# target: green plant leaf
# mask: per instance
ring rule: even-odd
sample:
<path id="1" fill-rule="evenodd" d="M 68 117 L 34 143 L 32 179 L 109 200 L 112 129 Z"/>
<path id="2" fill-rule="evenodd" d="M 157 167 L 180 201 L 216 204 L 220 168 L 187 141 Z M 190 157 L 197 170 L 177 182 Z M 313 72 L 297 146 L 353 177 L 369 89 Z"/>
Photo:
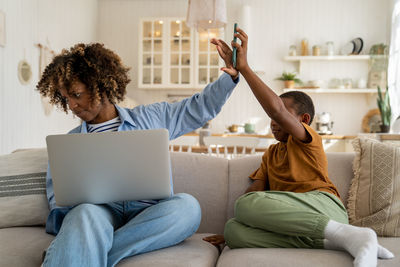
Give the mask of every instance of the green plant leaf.
<path id="1" fill-rule="evenodd" d="M 284 71 L 281 76 L 276 78 L 276 80 L 286 81 L 287 80 L 294 80 L 298 78 L 296 78 L 297 74 L 298 73 L 292 72 L 286 72 Z"/>

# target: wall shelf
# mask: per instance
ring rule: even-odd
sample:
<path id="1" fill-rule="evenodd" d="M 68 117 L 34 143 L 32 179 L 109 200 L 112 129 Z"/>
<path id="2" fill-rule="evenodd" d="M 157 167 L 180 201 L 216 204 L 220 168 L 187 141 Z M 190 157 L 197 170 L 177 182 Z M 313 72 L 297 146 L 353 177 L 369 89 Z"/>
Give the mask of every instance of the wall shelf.
<path id="1" fill-rule="evenodd" d="M 377 89 L 369 88 L 360 89 L 356 88 L 348 89 L 339 89 L 321 88 L 313 89 L 309 88 L 299 89 L 293 88 L 295 89 L 290 88 L 286 88 L 282 90 L 285 92 L 296 91 L 300 91 L 308 93 L 361 93 L 365 94 L 370 93 L 370 94 L 377 93 Z"/>
<path id="2" fill-rule="evenodd" d="M 302 65 L 305 62 L 327 61 L 364 61 L 368 62 L 371 58 L 371 56 L 369 55 L 336 55 L 332 56 L 285 56 L 283 61 L 298 63 L 298 71 L 300 74 Z"/>
<path id="3" fill-rule="evenodd" d="M 284 57 L 284 60 L 287 61 L 310 61 L 329 60 L 342 60 L 340 61 L 347 60 L 368 60 L 372 57 L 369 55 L 350 55 L 346 56 L 342 55 L 337 55 L 333 56 L 288 56 Z"/>

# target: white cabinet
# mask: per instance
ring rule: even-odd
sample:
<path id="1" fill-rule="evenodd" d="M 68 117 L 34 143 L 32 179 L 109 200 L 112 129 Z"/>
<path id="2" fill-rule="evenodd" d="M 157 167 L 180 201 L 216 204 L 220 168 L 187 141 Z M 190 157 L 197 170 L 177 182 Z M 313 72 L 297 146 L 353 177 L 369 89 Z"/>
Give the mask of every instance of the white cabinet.
<path id="1" fill-rule="evenodd" d="M 197 31 L 188 27 L 183 18 L 143 18 L 140 23 L 138 75 L 138 87 L 144 89 L 190 89 L 203 88 L 205 84 L 216 80 L 221 73 L 220 68 L 223 64 L 214 45 L 210 44 L 211 38 L 221 38 L 223 34 L 223 29 Z"/>

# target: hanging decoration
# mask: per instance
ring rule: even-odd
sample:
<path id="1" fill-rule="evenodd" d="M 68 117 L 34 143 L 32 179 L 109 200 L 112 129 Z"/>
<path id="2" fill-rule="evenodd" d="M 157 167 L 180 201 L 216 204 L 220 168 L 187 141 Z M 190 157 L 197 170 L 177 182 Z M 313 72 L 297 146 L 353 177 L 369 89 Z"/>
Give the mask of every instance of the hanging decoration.
<path id="1" fill-rule="evenodd" d="M 55 55 L 55 52 L 49 48 L 49 47 L 39 43 L 35 45 L 40 49 L 39 56 L 39 79 L 40 79 L 47 65 L 51 63 L 52 60 Z M 41 100 L 45 115 L 48 116 L 51 114 L 53 107 L 50 103 L 48 98 L 46 97 L 41 96 Z"/>
<path id="2" fill-rule="evenodd" d="M 225 26 L 227 22 L 226 4 L 225 0 L 189 0 L 189 3 L 187 15 L 186 24 L 190 27 L 198 29 L 206 29 L 221 28 Z"/>

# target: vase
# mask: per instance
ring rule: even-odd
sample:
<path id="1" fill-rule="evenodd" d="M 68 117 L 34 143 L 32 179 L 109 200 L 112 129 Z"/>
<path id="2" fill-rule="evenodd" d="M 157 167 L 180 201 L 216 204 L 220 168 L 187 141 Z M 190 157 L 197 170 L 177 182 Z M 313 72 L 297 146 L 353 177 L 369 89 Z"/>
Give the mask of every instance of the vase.
<path id="1" fill-rule="evenodd" d="M 388 133 L 390 129 L 390 125 L 384 125 L 382 124 L 380 125 L 381 133 Z"/>

